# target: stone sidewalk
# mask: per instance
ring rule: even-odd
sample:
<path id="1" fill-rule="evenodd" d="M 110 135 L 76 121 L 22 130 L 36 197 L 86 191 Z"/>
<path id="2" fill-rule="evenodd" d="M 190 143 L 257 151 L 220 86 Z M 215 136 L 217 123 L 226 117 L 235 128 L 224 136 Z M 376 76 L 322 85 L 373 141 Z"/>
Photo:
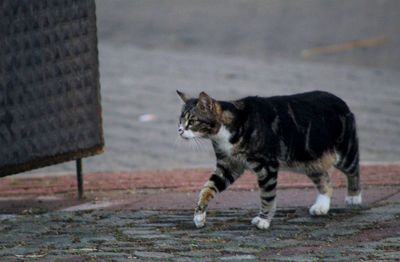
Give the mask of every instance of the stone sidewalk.
<path id="1" fill-rule="evenodd" d="M 200 230 L 193 228 L 192 211 L 101 211 L 55 212 L 31 215 L 0 215 L 1 224 L 0 255 L 2 261 L 29 261 L 33 260 L 46 261 L 380 261 L 394 261 L 400 257 L 400 202 L 389 202 L 362 209 L 351 210 L 343 209 L 333 209 L 328 216 L 315 218 L 309 216 L 305 208 L 287 209 L 279 209 L 269 231 L 260 231 L 250 225 L 250 221 L 256 210 L 227 210 L 210 212 L 207 227 Z"/>
<path id="2" fill-rule="evenodd" d="M 363 207 L 352 209 L 346 208 L 343 203 L 345 192 L 343 175 L 333 172 L 332 178 L 335 189 L 330 213 L 323 217 L 311 217 L 307 212 L 314 199 L 315 192 L 311 185 L 302 175 L 285 172 L 280 173 L 278 196 L 278 211 L 270 229 L 266 231 L 258 230 L 249 224 L 253 216 L 257 214 L 258 198 L 254 177 L 247 173 L 238 180 L 232 188 L 220 194 L 210 206 L 206 228 L 196 229 L 192 222 L 193 209 L 199 189 L 209 175 L 209 170 L 178 170 L 91 174 L 85 175 L 86 199 L 75 200 L 74 176 L 55 176 L 9 177 L 0 180 L 0 261 L 396 261 L 400 255 L 400 165 L 362 165 Z"/>

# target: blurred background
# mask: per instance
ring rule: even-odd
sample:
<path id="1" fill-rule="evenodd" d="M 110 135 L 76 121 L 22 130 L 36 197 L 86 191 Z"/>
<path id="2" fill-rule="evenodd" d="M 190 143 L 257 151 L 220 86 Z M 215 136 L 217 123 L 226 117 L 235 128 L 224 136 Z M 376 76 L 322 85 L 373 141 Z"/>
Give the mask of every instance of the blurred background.
<path id="1" fill-rule="evenodd" d="M 194 96 L 204 90 L 218 100 L 236 99 L 249 95 L 269 96 L 294 93 L 318 89 L 331 92 L 344 99 L 355 113 L 358 121 L 361 150 L 361 160 L 365 162 L 391 162 L 400 160 L 400 33 L 400 0 L 355 0 L 351 1 L 319 0 L 173 0 L 166 1 L 155 0 L 96 0 L 103 115 L 106 149 L 104 154 L 83 160 L 84 172 L 121 171 L 143 169 L 167 169 L 193 167 L 213 167 L 214 159 L 210 143 L 206 141 L 196 146 L 180 139 L 176 132 L 181 103 L 175 93 L 177 89 Z M 71 162 L 29 172 L 40 173 L 73 172 L 76 166 Z"/>

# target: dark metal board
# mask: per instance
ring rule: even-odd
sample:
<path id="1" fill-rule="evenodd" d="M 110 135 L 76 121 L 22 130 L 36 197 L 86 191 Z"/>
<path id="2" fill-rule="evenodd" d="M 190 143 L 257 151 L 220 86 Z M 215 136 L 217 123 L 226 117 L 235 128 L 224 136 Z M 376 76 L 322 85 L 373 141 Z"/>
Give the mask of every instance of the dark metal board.
<path id="1" fill-rule="evenodd" d="M 104 143 L 103 138 L 100 97 L 96 27 L 95 4 L 93 0 L 0 0 L 0 176 L 7 175 L 92 155 L 102 152 Z"/>

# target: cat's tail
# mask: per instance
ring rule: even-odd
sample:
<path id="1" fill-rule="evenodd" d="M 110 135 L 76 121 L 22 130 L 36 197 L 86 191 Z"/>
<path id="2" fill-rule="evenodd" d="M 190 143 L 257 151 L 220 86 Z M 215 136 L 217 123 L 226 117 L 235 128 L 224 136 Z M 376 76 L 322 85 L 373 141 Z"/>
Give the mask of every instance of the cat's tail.
<path id="1" fill-rule="evenodd" d="M 359 146 L 356 125 L 355 117 L 350 111 L 347 115 L 341 118 L 342 128 L 342 132 L 337 141 L 335 148 L 338 158 L 335 166 L 340 170 L 347 175 L 358 175 L 359 169 Z"/>

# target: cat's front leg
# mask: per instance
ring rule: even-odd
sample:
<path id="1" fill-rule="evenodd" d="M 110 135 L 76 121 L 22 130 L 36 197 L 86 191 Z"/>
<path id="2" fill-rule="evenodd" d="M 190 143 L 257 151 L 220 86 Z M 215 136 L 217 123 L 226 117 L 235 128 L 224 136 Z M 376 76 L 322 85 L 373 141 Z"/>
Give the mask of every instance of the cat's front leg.
<path id="1" fill-rule="evenodd" d="M 252 161 L 253 170 L 256 172 L 260 193 L 261 206 L 259 215 L 252 219 L 252 224 L 261 229 L 268 229 L 273 218 L 275 213 L 276 207 L 276 201 L 275 199 L 276 195 L 277 177 L 279 166 L 279 161 L 265 161 L 261 159 L 257 161 Z"/>
<path id="2" fill-rule="evenodd" d="M 206 220 L 206 211 L 209 201 L 214 198 L 214 197 L 217 192 L 217 191 L 213 183 L 209 180 L 204 186 L 202 190 L 200 191 L 199 198 L 197 206 L 195 210 L 193 221 L 195 224 L 197 228 L 199 228 L 204 227 Z"/>
<path id="3" fill-rule="evenodd" d="M 240 176 L 242 172 L 235 172 L 229 167 L 224 164 L 218 163 L 215 172 L 211 176 L 204 186 L 202 190 L 200 191 L 199 198 L 197 206 L 195 210 L 194 218 L 193 220 L 197 228 L 204 227 L 206 220 L 206 210 L 209 202 L 214 198 L 216 194 L 223 191 L 230 185 Z"/>

